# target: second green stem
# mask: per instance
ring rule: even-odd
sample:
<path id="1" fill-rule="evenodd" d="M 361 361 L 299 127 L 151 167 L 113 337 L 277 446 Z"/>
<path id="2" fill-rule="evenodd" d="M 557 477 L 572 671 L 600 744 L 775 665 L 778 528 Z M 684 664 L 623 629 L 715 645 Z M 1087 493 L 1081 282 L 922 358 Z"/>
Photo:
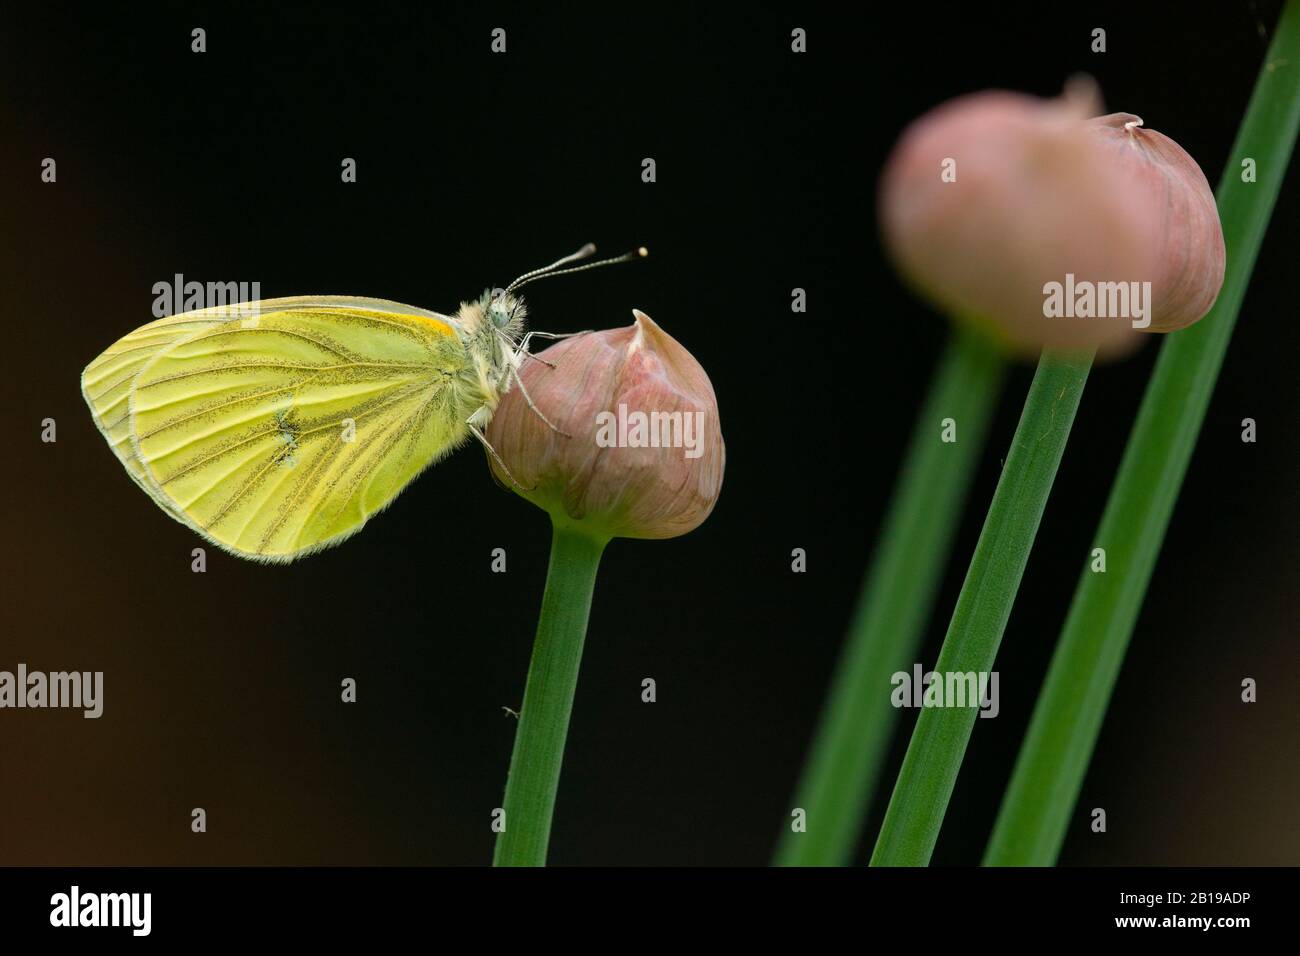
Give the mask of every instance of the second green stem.
<path id="1" fill-rule="evenodd" d="M 1091 356 L 1065 356 L 1044 352 L 1036 373 L 934 670 L 939 676 L 950 673 L 990 673 L 1068 437 L 1091 364 Z M 927 865 L 931 857 L 979 707 L 924 707 L 919 715 L 871 861 L 872 865 L 903 866 Z"/>
<path id="2" fill-rule="evenodd" d="M 793 804 L 807 813 L 807 832 L 796 832 L 787 824 L 777 851 L 778 866 L 834 866 L 847 864 L 855 849 L 897 721 L 888 699 L 889 677 L 915 659 L 949 555 L 971 478 L 977 466 L 1004 376 L 1005 362 L 995 348 L 974 333 L 955 330 L 932 381 L 926 402 L 917 420 L 859 601 Z M 943 440 L 943 427 L 951 420 L 954 440 Z"/>

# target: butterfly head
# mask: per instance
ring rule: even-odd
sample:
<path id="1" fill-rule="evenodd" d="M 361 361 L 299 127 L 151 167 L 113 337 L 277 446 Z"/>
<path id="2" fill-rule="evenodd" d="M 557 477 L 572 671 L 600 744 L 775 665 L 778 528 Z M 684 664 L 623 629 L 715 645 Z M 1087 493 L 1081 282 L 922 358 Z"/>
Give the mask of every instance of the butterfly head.
<path id="1" fill-rule="evenodd" d="M 521 321 L 525 310 L 522 298 L 502 290 L 498 289 L 487 295 L 484 305 L 485 312 L 490 322 L 499 330 L 506 331 Z"/>
<path id="2" fill-rule="evenodd" d="M 522 330 L 526 313 L 525 303 L 521 297 L 502 289 L 486 291 L 477 304 L 483 316 L 494 331 L 503 333 L 512 337 L 518 335 Z"/>

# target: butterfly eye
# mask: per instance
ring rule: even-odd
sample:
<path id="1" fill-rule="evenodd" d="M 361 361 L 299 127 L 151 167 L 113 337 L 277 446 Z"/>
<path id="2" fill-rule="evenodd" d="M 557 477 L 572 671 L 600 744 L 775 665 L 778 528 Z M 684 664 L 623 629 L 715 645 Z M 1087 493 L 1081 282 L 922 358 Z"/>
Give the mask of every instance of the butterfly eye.
<path id="1" fill-rule="evenodd" d="M 501 328 L 507 327 L 512 319 L 515 305 L 514 299 L 502 294 L 490 302 L 488 308 L 489 318 L 496 327 Z"/>
<path id="2" fill-rule="evenodd" d="M 490 321 L 499 328 L 508 318 L 505 314 L 505 290 L 499 287 L 492 290 L 486 301 L 486 306 L 485 310 Z"/>

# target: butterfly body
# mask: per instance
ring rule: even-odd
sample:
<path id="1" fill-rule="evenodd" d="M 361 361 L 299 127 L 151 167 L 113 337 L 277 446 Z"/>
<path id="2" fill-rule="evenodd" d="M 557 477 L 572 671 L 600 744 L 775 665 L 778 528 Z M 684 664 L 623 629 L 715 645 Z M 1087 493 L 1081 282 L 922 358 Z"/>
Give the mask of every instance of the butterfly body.
<path id="1" fill-rule="evenodd" d="M 474 436 L 510 475 L 482 432 L 512 384 L 535 414 L 555 429 L 528 396 L 518 372 L 532 336 L 565 337 L 536 331 L 523 335 L 525 306 L 513 290 L 534 281 L 646 256 L 644 248 L 613 258 L 571 267 L 596 251 L 589 243 L 576 252 L 464 304 L 453 317 L 383 299 L 320 295 L 223 305 L 158 319 L 122 337 L 84 369 L 80 386 L 96 424 L 133 480 L 169 515 L 223 549 L 254 561 L 286 562 L 346 539 L 386 506 L 419 473 Z"/>
<path id="2" fill-rule="evenodd" d="M 299 297 L 217 307 L 159 319 L 123 337 L 85 368 L 81 386 L 96 423 L 132 477 L 167 513 L 222 548 L 255 560 L 283 562 L 341 541 L 359 529 L 419 473 L 485 427 L 516 371 L 524 305 L 515 297 L 486 294 L 451 317 L 385 300 L 329 296 Z"/>

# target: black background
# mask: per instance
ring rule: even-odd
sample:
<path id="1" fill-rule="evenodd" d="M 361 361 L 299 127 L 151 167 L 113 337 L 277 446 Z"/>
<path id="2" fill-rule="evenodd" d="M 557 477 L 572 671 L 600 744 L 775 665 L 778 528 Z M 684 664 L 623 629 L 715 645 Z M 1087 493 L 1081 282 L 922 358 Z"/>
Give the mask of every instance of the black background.
<path id="1" fill-rule="evenodd" d="M 155 281 L 260 281 L 263 297 L 324 292 L 387 297 L 441 311 L 592 240 L 607 254 L 646 244 L 650 260 L 532 287 L 533 326 L 557 331 L 627 324 L 640 307 L 697 356 L 718 393 L 729 468 L 716 513 L 693 534 L 667 542 L 614 542 L 601 568 L 556 813 L 550 860 L 559 864 L 762 864 L 769 859 L 945 324 L 899 285 L 877 248 L 873 190 L 886 153 L 908 120 L 950 96 L 994 86 L 1052 95 L 1075 69 L 1094 74 L 1111 109 L 1131 111 L 1181 143 L 1217 184 L 1280 5 L 1260 3 L 1005 8 L 607 5 L 591 10 L 444 4 L 412 11 L 357 5 L 341 13 L 261 5 L 231 10 L 6 8 L 0 44 L 4 290 L 5 588 L 0 668 L 105 670 L 105 717 L 93 722 L 67 711 L 0 713 L 0 862 L 26 864 L 487 863 L 515 725 L 501 708 L 519 706 L 549 546 L 545 516 L 492 484 L 480 451 L 467 448 L 426 475 L 351 542 L 288 567 L 259 567 L 210 550 L 207 574 L 190 573 L 193 536 L 134 489 L 94 428 L 77 388 L 81 367 L 120 335 L 149 319 Z M 1294 171 L 1284 189 L 1061 858 L 1067 864 L 1274 864 L 1300 861 L 1296 616 L 1294 279 L 1300 187 Z M 1002 716 L 976 726 L 934 862 L 978 861 L 1157 349 L 1154 341 L 1127 362 L 1094 369 L 1000 654 Z M 1010 376 L 928 636 L 923 661 L 934 660 L 1030 377 L 1027 366 Z M 1106 807 L 1111 832 L 1089 833 L 1086 808 Z M 892 782 L 913 718 L 906 714 L 885 779 Z M 341 678 L 357 678 L 359 703 L 339 703 Z M 1239 703 L 1244 676 L 1259 681 L 1260 703 Z M 793 26 L 808 29 L 809 53 L 790 53 Z M 809 312 L 790 313 L 791 288 L 808 289 Z M 490 54 L 490 30 L 507 29 L 508 54 Z M 509 573 L 489 573 L 494 547 L 508 549 Z M 207 808 L 209 833 L 189 832 L 194 806 Z M 808 549 L 808 573 L 790 573 L 793 547 Z M 58 183 L 39 182 L 43 157 L 58 160 Z M 1239 441 L 1245 416 L 1259 421 L 1258 444 Z M 1108 52 L 1089 52 L 1094 26 L 1108 29 Z M 58 443 L 38 441 L 44 417 L 58 420 Z M 342 158 L 357 159 L 358 183 L 340 182 Z M 640 702 L 642 678 L 657 679 L 658 703 Z M 207 29 L 207 53 L 189 52 L 193 27 Z M 656 159 L 658 182 L 641 182 L 642 158 Z"/>

